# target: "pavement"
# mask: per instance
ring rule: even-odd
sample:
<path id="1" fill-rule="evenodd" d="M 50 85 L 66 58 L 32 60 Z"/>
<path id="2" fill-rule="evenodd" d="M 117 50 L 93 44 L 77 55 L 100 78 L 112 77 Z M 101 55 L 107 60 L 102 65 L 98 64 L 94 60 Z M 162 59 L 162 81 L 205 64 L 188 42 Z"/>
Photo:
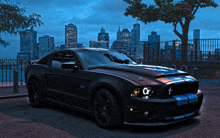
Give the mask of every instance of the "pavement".
<path id="1" fill-rule="evenodd" d="M 0 100 L 3 99 L 15 98 L 26 97 L 28 96 L 28 92 L 26 88 L 26 84 L 24 83 L 20 84 L 22 83 L 17 84 L 20 85 L 17 87 L 19 87 L 18 89 L 18 93 L 14 93 L 13 84 L 14 83 L 10 83 L 4 84 L 6 83 L 0 83 Z M 218 79 L 202 79 L 197 81 L 201 82 L 199 84 L 199 88 L 201 91 L 204 90 L 215 90 L 219 92 L 220 92 L 220 80 Z"/>

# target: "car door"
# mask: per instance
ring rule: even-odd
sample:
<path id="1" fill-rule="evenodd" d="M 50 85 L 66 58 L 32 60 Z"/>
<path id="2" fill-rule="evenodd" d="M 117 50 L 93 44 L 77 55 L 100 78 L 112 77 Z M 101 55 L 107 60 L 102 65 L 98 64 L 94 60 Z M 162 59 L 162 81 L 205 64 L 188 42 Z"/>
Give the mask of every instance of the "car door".
<path id="1" fill-rule="evenodd" d="M 54 53 L 51 64 L 48 68 L 47 77 L 47 91 L 46 96 L 55 100 L 63 101 L 61 100 L 65 99 L 65 94 L 64 96 L 63 91 L 62 89 L 64 84 L 62 84 L 63 81 L 61 79 L 62 73 L 62 69 L 61 67 L 62 61 L 64 57 L 64 52 L 58 52 Z"/>
<path id="2" fill-rule="evenodd" d="M 61 68 L 62 64 L 67 63 L 76 63 L 76 59 L 74 53 L 70 51 L 61 51 L 56 53 L 55 53 L 53 58 L 51 66 L 49 67 L 48 80 L 48 95 L 53 99 L 70 104 L 75 105 L 82 107 L 84 107 L 85 101 L 85 97 L 80 96 L 80 94 L 83 90 L 81 91 L 80 92 L 78 87 L 80 87 L 82 89 L 86 87 L 83 85 L 79 85 L 80 81 L 76 78 L 81 78 L 79 77 L 84 75 L 83 74 L 84 71 L 80 68 L 76 70 L 75 69 L 71 69 Z M 79 64 L 75 64 L 78 65 L 79 67 Z M 86 91 L 84 89 L 84 92 L 83 93 Z"/>
<path id="3" fill-rule="evenodd" d="M 60 76 L 60 80 L 62 77 L 62 82 L 61 82 L 63 86 L 62 90 L 68 97 L 66 98 L 68 103 L 71 104 L 81 107 L 86 107 L 86 94 L 88 86 L 84 84 L 88 84 L 88 80 L 84 79 L 81 78 L 85 78 L 86 75 L 84 70 L 81 67 L 79 61 L 73 52 L 66 52 L 64 56 L 65 61 L 61 63 L 69 63 L 74 64 L 80 68 L 76 69 L 70 69 L 62 68 L 62 75 Z"/>

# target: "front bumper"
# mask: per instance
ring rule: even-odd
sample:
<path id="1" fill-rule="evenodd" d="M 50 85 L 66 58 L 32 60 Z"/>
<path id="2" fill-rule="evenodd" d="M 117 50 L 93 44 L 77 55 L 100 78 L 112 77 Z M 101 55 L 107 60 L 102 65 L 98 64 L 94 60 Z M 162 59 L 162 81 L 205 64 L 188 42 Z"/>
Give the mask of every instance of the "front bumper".
<path id="1" fill-rule="evenodd" d="M 144 97 L 131 97 L 130 103 L 126 108 L 124 114 L 125 119 L 124 117 L 125 124 L 138 125 L 166 125 L 183 121 L 196 116 L 200 115 L 199 112 L 202 102 L 203 98 L 203 94 L 201 93 L 199 94 L 191 94 L 175 96 L 168 98 L 160 99 L 156 99 Z"/>

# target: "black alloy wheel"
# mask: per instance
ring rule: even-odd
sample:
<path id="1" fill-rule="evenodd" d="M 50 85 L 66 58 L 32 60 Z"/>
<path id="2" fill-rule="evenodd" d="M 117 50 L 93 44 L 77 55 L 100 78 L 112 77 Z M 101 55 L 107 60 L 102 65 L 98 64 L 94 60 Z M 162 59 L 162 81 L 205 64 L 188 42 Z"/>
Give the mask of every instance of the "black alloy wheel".
<path id="1" fill-rule="evenodd" d="M 122 118 L 122 113 L 121 109 L 113 95 L 107 90 L 103 89 L 100 89 L 96 94 L 94 100 L 94 111 L 96 122 L 100 127 L 107 128 L 112 128 L 116 126 L 120 125 L 123 123 Z"/>
<path id="2" fill-rule="evenodd" d="M 33 79 L 29 82 L 28 86 L 29 84 L 28 91 L 28 95 L 31 106 L 36 108 L 41 107 L 42 107 L 43 103 L 43 99 L 42 94 L 40 90 L 38 81 L 34 79 Z"/>

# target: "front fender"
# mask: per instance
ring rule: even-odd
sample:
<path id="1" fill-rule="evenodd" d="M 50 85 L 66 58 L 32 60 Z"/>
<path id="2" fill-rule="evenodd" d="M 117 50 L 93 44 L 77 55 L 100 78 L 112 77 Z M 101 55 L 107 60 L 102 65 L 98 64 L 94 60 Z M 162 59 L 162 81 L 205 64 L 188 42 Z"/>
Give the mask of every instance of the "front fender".
<path id="1" fill-rule="evenodd" d="M 88 103 L 90 107 L 91 111 L 93 107 L 93 100 L 96 92 L 101 89 L 108 89 L 114 96 L 122 108 L 123 108 L 126 103 L 126 99 L 125 97 L 130 94 L 132 90 L 136 85 L 135 85 L 129 81 L 126 81 L 128 80 L 113 76 L 103 76 L 97 79 L 93 82 L 91 84 L 88 89 L 88 96 L 87 98 L 89 102 Z"/>

